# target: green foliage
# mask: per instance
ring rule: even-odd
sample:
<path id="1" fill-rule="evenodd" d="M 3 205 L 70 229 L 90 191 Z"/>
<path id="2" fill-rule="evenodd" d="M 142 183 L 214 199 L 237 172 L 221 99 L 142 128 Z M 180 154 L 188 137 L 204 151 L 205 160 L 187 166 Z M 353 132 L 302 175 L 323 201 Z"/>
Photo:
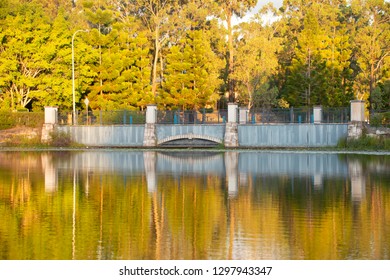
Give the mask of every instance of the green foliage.
<path id="1" fill-rule="evenodd" d="M 297 35 L 296 40 L 297 45 L 294 50 L 294 54 L 288 67 L 288 74 L 285 85 L 282 91 L 285 98 L 292 106 L 298 106 L 305 105 L 312 106 L 318 104 L 330 107 L 340 107 L 348 105 L 349 100 L 353 98 L 349 82 L 350 74 L 349 68 L 350 64 L 351 48 L 342 23 L 337 22 L 336 18 L 337 11 L 333 8 L 324 4 L 319 5 L 324 9 L 330 9 L 327 14 L 322 14 L 318 15 L 315 7 L 307 11 L 303 18 L 302 31 Z M 326 21 L 329 30 L 325 29 L 320 25 L 322 21 Z"/>
<path id="2" fill-rule="evenodd" d="M 28 136 L 30 135 L 13 135 L 5 142 L 5 146 L 14 147 L 23 147 L 27 148 L 32 147 L 41 147 L 43 146 L 41 142 L 40 135 Z"/>
<path id="3" fill-rule="evenodd" d="M 0 129 L 6 129 L 14 127 L 16 124 L 15 119 L 13 118 L 11 113 L 4 111 L 0 111 Z"/>
<path id="4" fill-rule="evenodd" d="M 0 111 L 0 129 L 5 129 L 14 127 L 19 126 L 23 126 L 35 128 L 42 127 L 42 125 L 44 121 L 44 114 L 41 112 L 12 112 L 6 111 L 2 110 L 4 111 Z"/>
<path id="5" fill-rule="evenodd" d="M 167 108 L 187 110 L 203 108 L 213 106 L 218 98 L 217 91 L 219 82 L 218 73 L 214 63 L 216 63 L 217 59 L 211 50 L 210 44 L 206 41 L 202 31 L 189 31 L 187 35 L 186 39 L 182 41 L 180 45 L 173 46 L 167 56 L 167 64 L 165 74 L 165 81 L 163 84 L 163 91 L 158 101 L 158 103 Z"/>
<path id="6" fill-rule="evenodd" d="M 32 100 L 35 94 L 42 82 L 43 75 L 49 67 L 50 60 L 47 56 L 47 50 L 46 46 L 50 29 L 50 24 L 40 8 L 32 3 L 28 5 L 27 9 L 21 9 L 16 16 L 9 16 L 3 21 L 4 26 L 0 36 L 2 43 L 0 55 L 0 86 L 5 94 L 10 98 L 12 110 L 26 107 Z"/>
<path id="7" fill-rule="evenodd" d="M 384 150 L 389 151 L 390 149 L 390 138 L 386 137 L 375 137 L 364 135 L 363 136 L 357 139 L 348 139 L 344 138 L 339 140 L 337 147 L 342 149 L 353 150 Z"/>
<path id="8" fill-rule="evenodd" d="M 390 127 L 390 112 L 385 112 L 383 113 L 374 113 L 370 115 L 370 125 L 376 127 Z"/>
<path id="9" fill-rule="evenodd" d="M 129 124 L 131 119 L 133 124 L 145 124 L 146 120 L 145 114 L 142 113 L 138 111 L 94 111 L 93 114 L 96 119 L 96 123 L 109 124 Z"/>
<path id="10" fill-rule="evenodd" d="M 145 109 L 146 105 L 154 103 L 166 108 L 214 108 L 219 98 L 221 105 L 233 100 L 249 107 L 264 102 L 273 107 L 322 105 L 328 107 L 347 107 L 350 100 L 356 98 L 369 101 L 370 109 L 385 110 L 390 109 L 390 24 L 389 16 L 390 4 L 386 1 L 285 1 L 279 11 L 270 5 L 264 6 L 252 19 L 233 27 L 233 15 L 241 19 L 257 2 L 253 0 L 239 1 L 203 1 L 147 0 L 125 1 L 84 1 L 48 0 L 36 1 L 0 0 L 0 109 L 15 111 L 26 108 L 35 111 L 42 111 L 45 106 L 57 106 L 64 110 L 71 110 L 73 106 L 71 62 L 72 38 L 76 31 L 89 29 L 89 34 L 81 32 L 74 37 L 75 88 L 76 108 L 85 110 L 83 100 L 88 97 L 92 110 L 122 110 Z M 262 101 L 270 97 L 284 102 Z M 271 16 L 275 16 L 272 21 L 265 20 Z M 266 86 L 273 91 L 263 91 Z M 264 92 L 270 96 L 260 96 Z"/>
<path id="11" fill-rule="evenodd" d="M 58 147 L 69 147 L 73 145 L 73 143 L 71 139 L 71 137 L 68 133 L 60 131 L 55 131 L 50 134 L 51 139 L 49 143 L 49 146 Z"/>

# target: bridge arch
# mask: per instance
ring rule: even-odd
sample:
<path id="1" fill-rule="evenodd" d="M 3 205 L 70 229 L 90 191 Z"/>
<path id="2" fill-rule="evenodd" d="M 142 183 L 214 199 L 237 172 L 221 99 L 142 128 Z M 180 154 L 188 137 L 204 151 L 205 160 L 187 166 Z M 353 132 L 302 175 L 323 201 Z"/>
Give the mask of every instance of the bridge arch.
<path id="1" fill-rule="evenodd" d="M 157 145 L 160 146 L 215 146 L 223 143 L 223 140 L 212 136 L 197 134 L 189 133 L 187 134 L 183 134 L 170 136 L 157 141 Z"/>

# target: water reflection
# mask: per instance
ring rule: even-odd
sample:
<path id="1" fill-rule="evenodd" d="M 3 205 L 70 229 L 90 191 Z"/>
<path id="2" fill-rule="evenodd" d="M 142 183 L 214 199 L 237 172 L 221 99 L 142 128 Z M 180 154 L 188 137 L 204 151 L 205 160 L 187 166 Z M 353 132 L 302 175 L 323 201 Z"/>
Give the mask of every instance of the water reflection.
<path id="1" fill-rule="evenodd" d="M 42 167 L 44 171 L 45 185 L 45 190 L 47 193 L 51 193 L 56 191 L 58 186 L 58 175 L 57 168 L 54 166 L 52 154 L 48 153 L 42 153 L 41 158 L 42 163 Z"/>
<path id="2" fill-rule="evenodd" d="M 348 163 L 349 173 L 351 181 L 351 199 L 354 201 L 361 202 L 365 195 L 366 184 L 365 177 L 362 164 L 359 160 L 353 159 L 355 160 L 350 160 Z"/>
<path id="3" fill-rule="evenodd" d="M 0 215 L 4 218 L 0 222 L 0 259 L 390 259 L 390 160 L 388 156 L 365 156 L 319 153 L 269 152 L 205 152 L 131 151 L 108 151 L 20 153 L 12 152 L 0 152 Z"/>

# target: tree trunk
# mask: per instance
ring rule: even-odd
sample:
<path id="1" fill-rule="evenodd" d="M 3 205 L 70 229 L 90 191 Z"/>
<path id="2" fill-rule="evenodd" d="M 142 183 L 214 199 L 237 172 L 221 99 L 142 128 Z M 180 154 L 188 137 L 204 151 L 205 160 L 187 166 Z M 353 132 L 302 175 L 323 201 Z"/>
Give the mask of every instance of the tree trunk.
<path id="1" fill-rule="evenodd" d="M 152 78 L 152 95 L 153 95 L 155 99 L 157 95 L 157 70 L 158 58 L 160 49 L 159 34 L 159 28 L 157 27 L 155 31 L 155 48 L 153 65 Z"/>
<path id="2" fill-rule="evenodd" d="M 229 99 L 228 97 L 229 102 L 233 102 L 235 101 L 235 97 L 234 80 L 232 76 L 234 72 L 234 59 L 233 38 L 232 17 L 233 13 L 230 9 L 228 12 L 227 10 L 227 18 L 228 38 L 228 75 L 227 79 L 228 85 Z"/>
<path id="3" fill-rule="evenodd" d="M 371 63 L 370 70 L 369 88 L 369 99 L 368 97 L 369 103 L 369 107 L 371 110 L 373 101 L 372 97 L 372 93 L 374 89 L 375 79 L 375 70 L 374 63 Z"/>

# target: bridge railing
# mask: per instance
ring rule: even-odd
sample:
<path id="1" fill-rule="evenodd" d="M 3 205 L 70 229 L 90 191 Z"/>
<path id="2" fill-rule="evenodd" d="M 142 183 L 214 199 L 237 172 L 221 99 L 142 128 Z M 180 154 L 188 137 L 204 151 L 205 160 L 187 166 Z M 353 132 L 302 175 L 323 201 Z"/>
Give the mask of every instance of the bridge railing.
<path id="1" fill-rule="evenodd" d="M 145 124 L 146 116 L 146 111 L 125 110 L 111 111 L 106 111 L 96 110 L 94 111 L 77 111 L 77 115 L 76 122 L 77 125 L 122 125 L 141 124 Z M 66 111 L 60 111 L 58 115 L 58 123 L 61 125 L 72 125 L 72 112 Z"/>
<path id="2" fill-rule="evenodd" d="M 193 110 L 188 110 L 184 111 L 180 110 L 167 110 L 163 111 L 157 111 L 157 123 L 162 124 L 214 124 L 225 123 L 227 119 L 227 110 L 210 111 L 204 110 L 197 111 Z"/>
<path id="3" fill-rule="evenodd" d="M 314 119 L 313 108 L 290 108 L 286 109 L 274 108 L 256 108 L 243 114 L 239 108 L 237 114 L 239 123 L 243 124 L 280 123 L 313 123 Z M 211 110 L 202 109 L 198 110 L 157 110 L 157 124 L 224 124 L 228 119 L 228 114 L 227 110 Z M 129 110 L 107 111 L 97 111 L 77 111 L 77 125 L 122 125 L 145 124 L 146 120 L 146 111 L 133 111 Z M 349 108 L 322 108 L 321 115 L 321 123 L 347 123 L 350 119 L 350 112 Z M 58 123 L 64 125 L 72 125 L 72 112 L 66 111 L 60 111 L 58 117 Z"/>
<path id="4" fill-rule="evenodd" d="M 276 108 L 257 108 L 250 111 L 248 115 L 247 123 L 314 123 L 314 117 L 313 108 L 295 108 L 291 107 L 286 109 Z M 321 117 L 321 123 L 347 123 L 350 119 L 350 108 L 322 108 Z M 241 120 L 241 123 L 246 122 Z"/>

